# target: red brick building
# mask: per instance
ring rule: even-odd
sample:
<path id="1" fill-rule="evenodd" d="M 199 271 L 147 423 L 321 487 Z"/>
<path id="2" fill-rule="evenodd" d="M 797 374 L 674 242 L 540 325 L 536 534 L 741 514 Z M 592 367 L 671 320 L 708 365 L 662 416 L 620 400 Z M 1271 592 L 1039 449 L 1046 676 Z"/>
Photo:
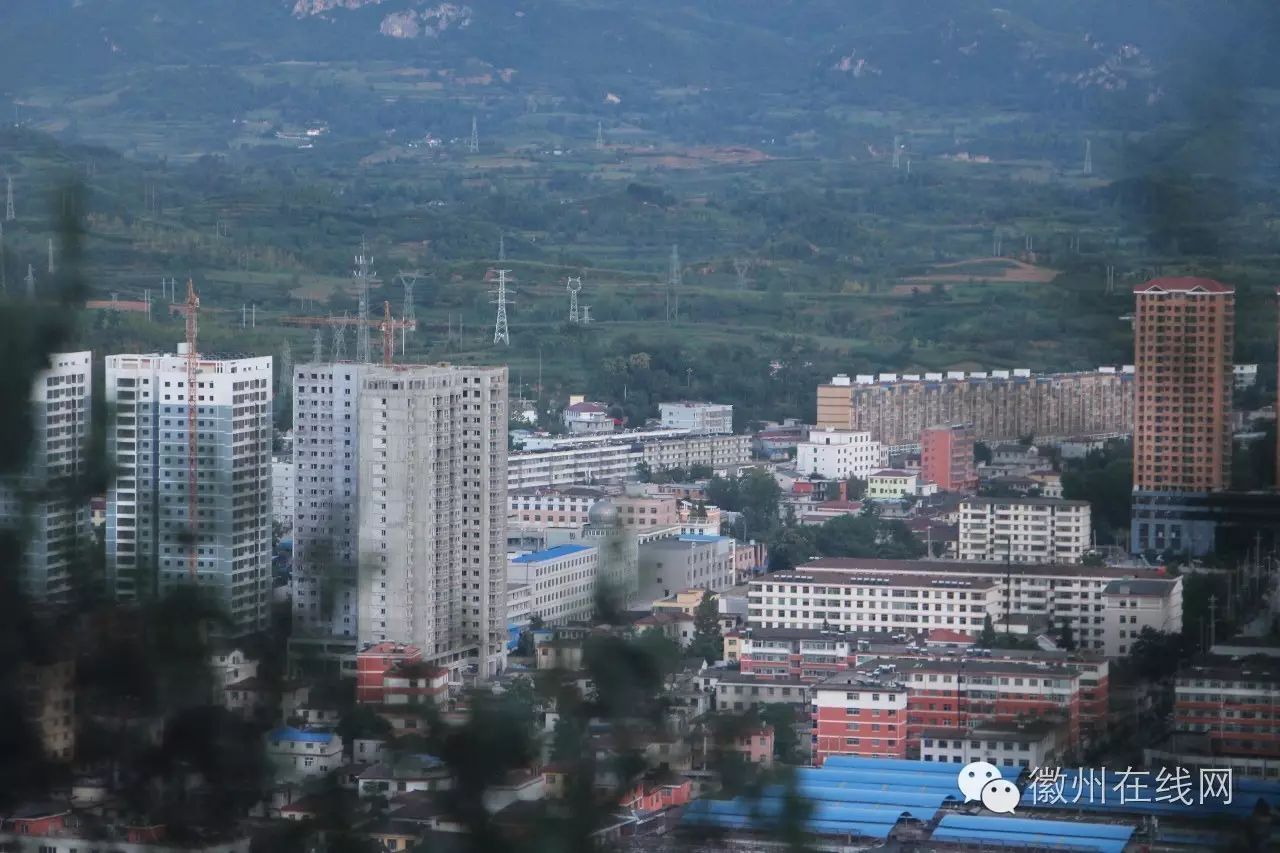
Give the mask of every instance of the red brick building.
<path id="1" fill-rule="evenodd" d="M 1197 661 L 1179 671 L 1176 681 L 1174 715 L 1176 732 L 1197 733 L 1207 742 L 1208 754 L 1218 757 L 1270 760 L 1268 778 L 1280 777 L 1280 697 L 1280 659 L 1260 655 L 1242 659 L 1211 657 Z M 1235 762 L 1229 761 L 1216 766 L 1229 766 Z"/>
<path id="2" fill-rule="evenodd" d="M 357 702 L 363 704 L 382 704 L 385 700 L 384 675 L 398 664 L 419 662 L 422 658 L 422 649 L 416 646 L 387 642 L 369 645 L 357 654 Z"/>
<path id="3" fill-rule="evenodd" d="M 940 490 L 955 492 L 973 492 L 979 487 L 974 456 L 975 435 L 971 426 L 960 424 L 926 427 L 921 433 L 921 481 L 936 483 Z"/>
<path id="4" fill-rule="evenodd" d="M 821 765 L 829 755 L 912 758 L 919 757 L 921 737 L 926 730 L 967 728 L 978 722 L 1012 722 L 1048 719 L 1063 721 L 1069 747 L 1080 743 L 1081 674 L 1065 667 L 985 659 L 935 660 L 900 658 L 871 661 L 813 686 L 814 764 Z"/>

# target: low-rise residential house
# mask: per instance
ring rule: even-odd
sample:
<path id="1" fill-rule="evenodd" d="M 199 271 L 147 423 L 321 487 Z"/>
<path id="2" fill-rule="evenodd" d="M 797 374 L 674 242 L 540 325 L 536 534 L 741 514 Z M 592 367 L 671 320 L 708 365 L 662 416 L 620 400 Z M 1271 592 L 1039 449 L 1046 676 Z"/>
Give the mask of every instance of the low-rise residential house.
<path id="1" fill-rule="evenodd" d="M 999 767 L 1057 767 L 1066 755 L 1067 725 L 1050 720 L 1031 720 L 1024 722 L 986 722 L 974 727 L 952 728 L 926 728 L 921 732 L 920 758 L 925 761 L 965 764 L 983 760 Z"/>
<path id="2" fill-rule="evenodd" d="M 368 768 L 359 775 L 358 786 L 359 796 L 364 799 L 376 796 L 392 797 L 397 794 L 419 791 L 439 791 L 449 789 L 452 785 L 452 774 L 443 762 L 433 756 L 421 754 L 410 754 L 386 759 Z"/>
<path id="3" fill-rule="evenodd" d="M 287 780 L 298 780 L 323 776 L 343 765 L 343 742 L 335 732 L 327 730 L 313 730 L 284 726 L 273 730 L 266 735 L 266 754 L 269 761 L 276 769 L 278 777 Z"/>
<path id="4" fill-rule="evenodd" d="M 766 767 L 772 766 L 774 759 L 774 746 L 775 740 L 773 727 L 769 725 L 763 725 L 746 730 L 740 733 L 725 745 L 726 749 L 742 755 L 744 759 L 750 763 Z"/>
<path id="5" fill-rule="evenodd" d="M 1123 657 L 1132 652 L 1134 644 L 1144 629 L 1149 628 L 1161 633 L 1180 633 L 1182 629 L 1182 578 L 1142 579 L 1113 581 L 1107 584 L 1103 593 L 1103 651 L 1109 657 Z"/>
<path id="6" fill-rule="evenodd" d="M 881 469 L 870 474 L 867 480 L 866 498 L 874 500 L 892 500 L 899 499 L 909 496 L 917 496 L 919 492 L 919 476 L 915 473 L 897 469 Z"/>

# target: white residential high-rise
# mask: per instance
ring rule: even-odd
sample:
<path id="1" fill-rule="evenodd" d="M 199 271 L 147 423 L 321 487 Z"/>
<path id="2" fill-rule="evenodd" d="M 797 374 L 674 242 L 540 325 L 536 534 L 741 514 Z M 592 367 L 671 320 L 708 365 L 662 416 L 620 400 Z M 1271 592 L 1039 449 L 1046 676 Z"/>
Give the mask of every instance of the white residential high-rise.
<path id="1" fill-rule="evenodd" d="M 352 653 L 358 636 L 357 543 L 358 473 L 357 469 L 359 388 L 364 364 L 340 363 L 306 363 L 296 366 L 293 379 L 294 481 L 293 559 L 292 574 L 293 640 L 303 643 L 310 639 L 346 638 Z"/>
<path id="2" fill-rule="evenodd" d="M 886 466 L 887 457 L 881 444 L 873 440 L 870 432 L 827 429 L 810 431 L 808 440 L 797 445 L 797 472 L 806 476 L 816 474 L 828 479 L 845 480 L 854 476 L 865 480 L 873 473 Z"/>
<path id="3" fill-rule="evenodd" d="M 116 411 L 107 437 L 109 458 L 117 468 L 117 477 L 108 494 L 106 544 L 108 583 L 118 599 L 134 600 L 161 595 L 193 580 L 224 608 L 232 623 L 226 633 L 233 637 L 264 629 L 268 624 L 270 597 L 271 528 L 272 357 L 225 359 L 196 356 L 196 388 L 188 388 L 187 345 L 179 344 L 177 354 L 125 354 L 106 357 L 105 399 Z M 190 405 L 196 405 L 195 516 L 191 516 L 188 418 Z"/>
<path id="4" fill-rule="evenodd" d="M 668 428 L 686 429 L 699 434 L 733 434 L 733 406 L 729 404 L 722 404 L 707 402 L 680 401 L 659 403 L 660 421 L 662 426 Z"/>
<path id="5" fill-rule="evenodd" d="M 37 374 L 31 392 L 32 443 L 27 471 L 0 488 L 0 519 L 7 526 L 16 526 L 25 540 L 22 586 L 32 602 L 64 603 L 72 591 L 72 566 L 92 537 L 88 500 L 73 501 L 68 490 L 74 488 L 74 480 L 86 471 L 86 450 L 91 412 L 91 352 L 52 353 L 49 368 Z"/>
<path id="6" fill-rule="evenodd" d="M 358 523 L 359 587 L 358 636 L 361 644 L 392 641 L 421 646 L 425 659 L 450 668 L 475 664 L 482 675 L 496 674 L 502 666 L 506 640 L 507 368 L 440 366 L 364 366 L 358 396 Z"/>

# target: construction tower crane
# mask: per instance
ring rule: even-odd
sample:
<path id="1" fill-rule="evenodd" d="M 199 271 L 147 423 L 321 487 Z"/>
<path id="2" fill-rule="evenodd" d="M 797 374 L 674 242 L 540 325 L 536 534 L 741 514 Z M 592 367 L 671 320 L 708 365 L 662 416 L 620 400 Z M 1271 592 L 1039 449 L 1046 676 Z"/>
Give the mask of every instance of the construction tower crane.
<path id="1" fill-rule="evenodd" d="M 375 328 L 382 334 L 383 354 L 383 364 L 388 366 L 393 363 L 395 333 L 400 330 L 416 331 L 417 327 L 416 320 L 411 318 L 396 319 L 391 316 L 390 302 L 384 302 L 384 315 L 378 318 L 344 317 L 291 316 L 282 318 L 281 322 L 287 325 L 310 327 L 339 326 L 362 326 Z"/>
<path id="2" fill-rule="evenodd" d="M 197 318 L 200 302 L 195 290 L 193 281 L 189 279 L 187 287 L 187 295 L 184 307 L 186 338 L 187 405 L 188 469 L 188 520 L 190 539 L 188 547 L 188 566 L 190 579 L 194 582 L 197 577 L 197 493 L 198 475 L 197 468 L 198 438 L 197 434 L 198 418 L 197 372 L 198 364 L 197 346 L 198 324 Z"/>

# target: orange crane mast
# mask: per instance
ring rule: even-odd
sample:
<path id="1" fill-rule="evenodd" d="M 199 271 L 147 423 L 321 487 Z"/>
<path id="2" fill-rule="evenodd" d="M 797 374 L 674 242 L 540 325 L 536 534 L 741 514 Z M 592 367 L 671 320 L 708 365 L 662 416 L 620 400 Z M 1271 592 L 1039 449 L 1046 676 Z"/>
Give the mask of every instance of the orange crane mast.
<path id="1" fill-rule="evenodd" d="M 358 326 L 365 325 L 376 328 L 381 332 L 383 347 L 383 365 L 390 366 L 393 362 L 394 342 L 395 332 L 402 329 L 416 332 L 417 322 L 413 319 L 396 319 L 391 316 L 390 302 L 384 302 L 384 312 L 382 317 L 370 318 L 346 317 L 288 316 L 281 318 L 281 322 L 287 325 L 310 327 L 323 326 Z"/>

